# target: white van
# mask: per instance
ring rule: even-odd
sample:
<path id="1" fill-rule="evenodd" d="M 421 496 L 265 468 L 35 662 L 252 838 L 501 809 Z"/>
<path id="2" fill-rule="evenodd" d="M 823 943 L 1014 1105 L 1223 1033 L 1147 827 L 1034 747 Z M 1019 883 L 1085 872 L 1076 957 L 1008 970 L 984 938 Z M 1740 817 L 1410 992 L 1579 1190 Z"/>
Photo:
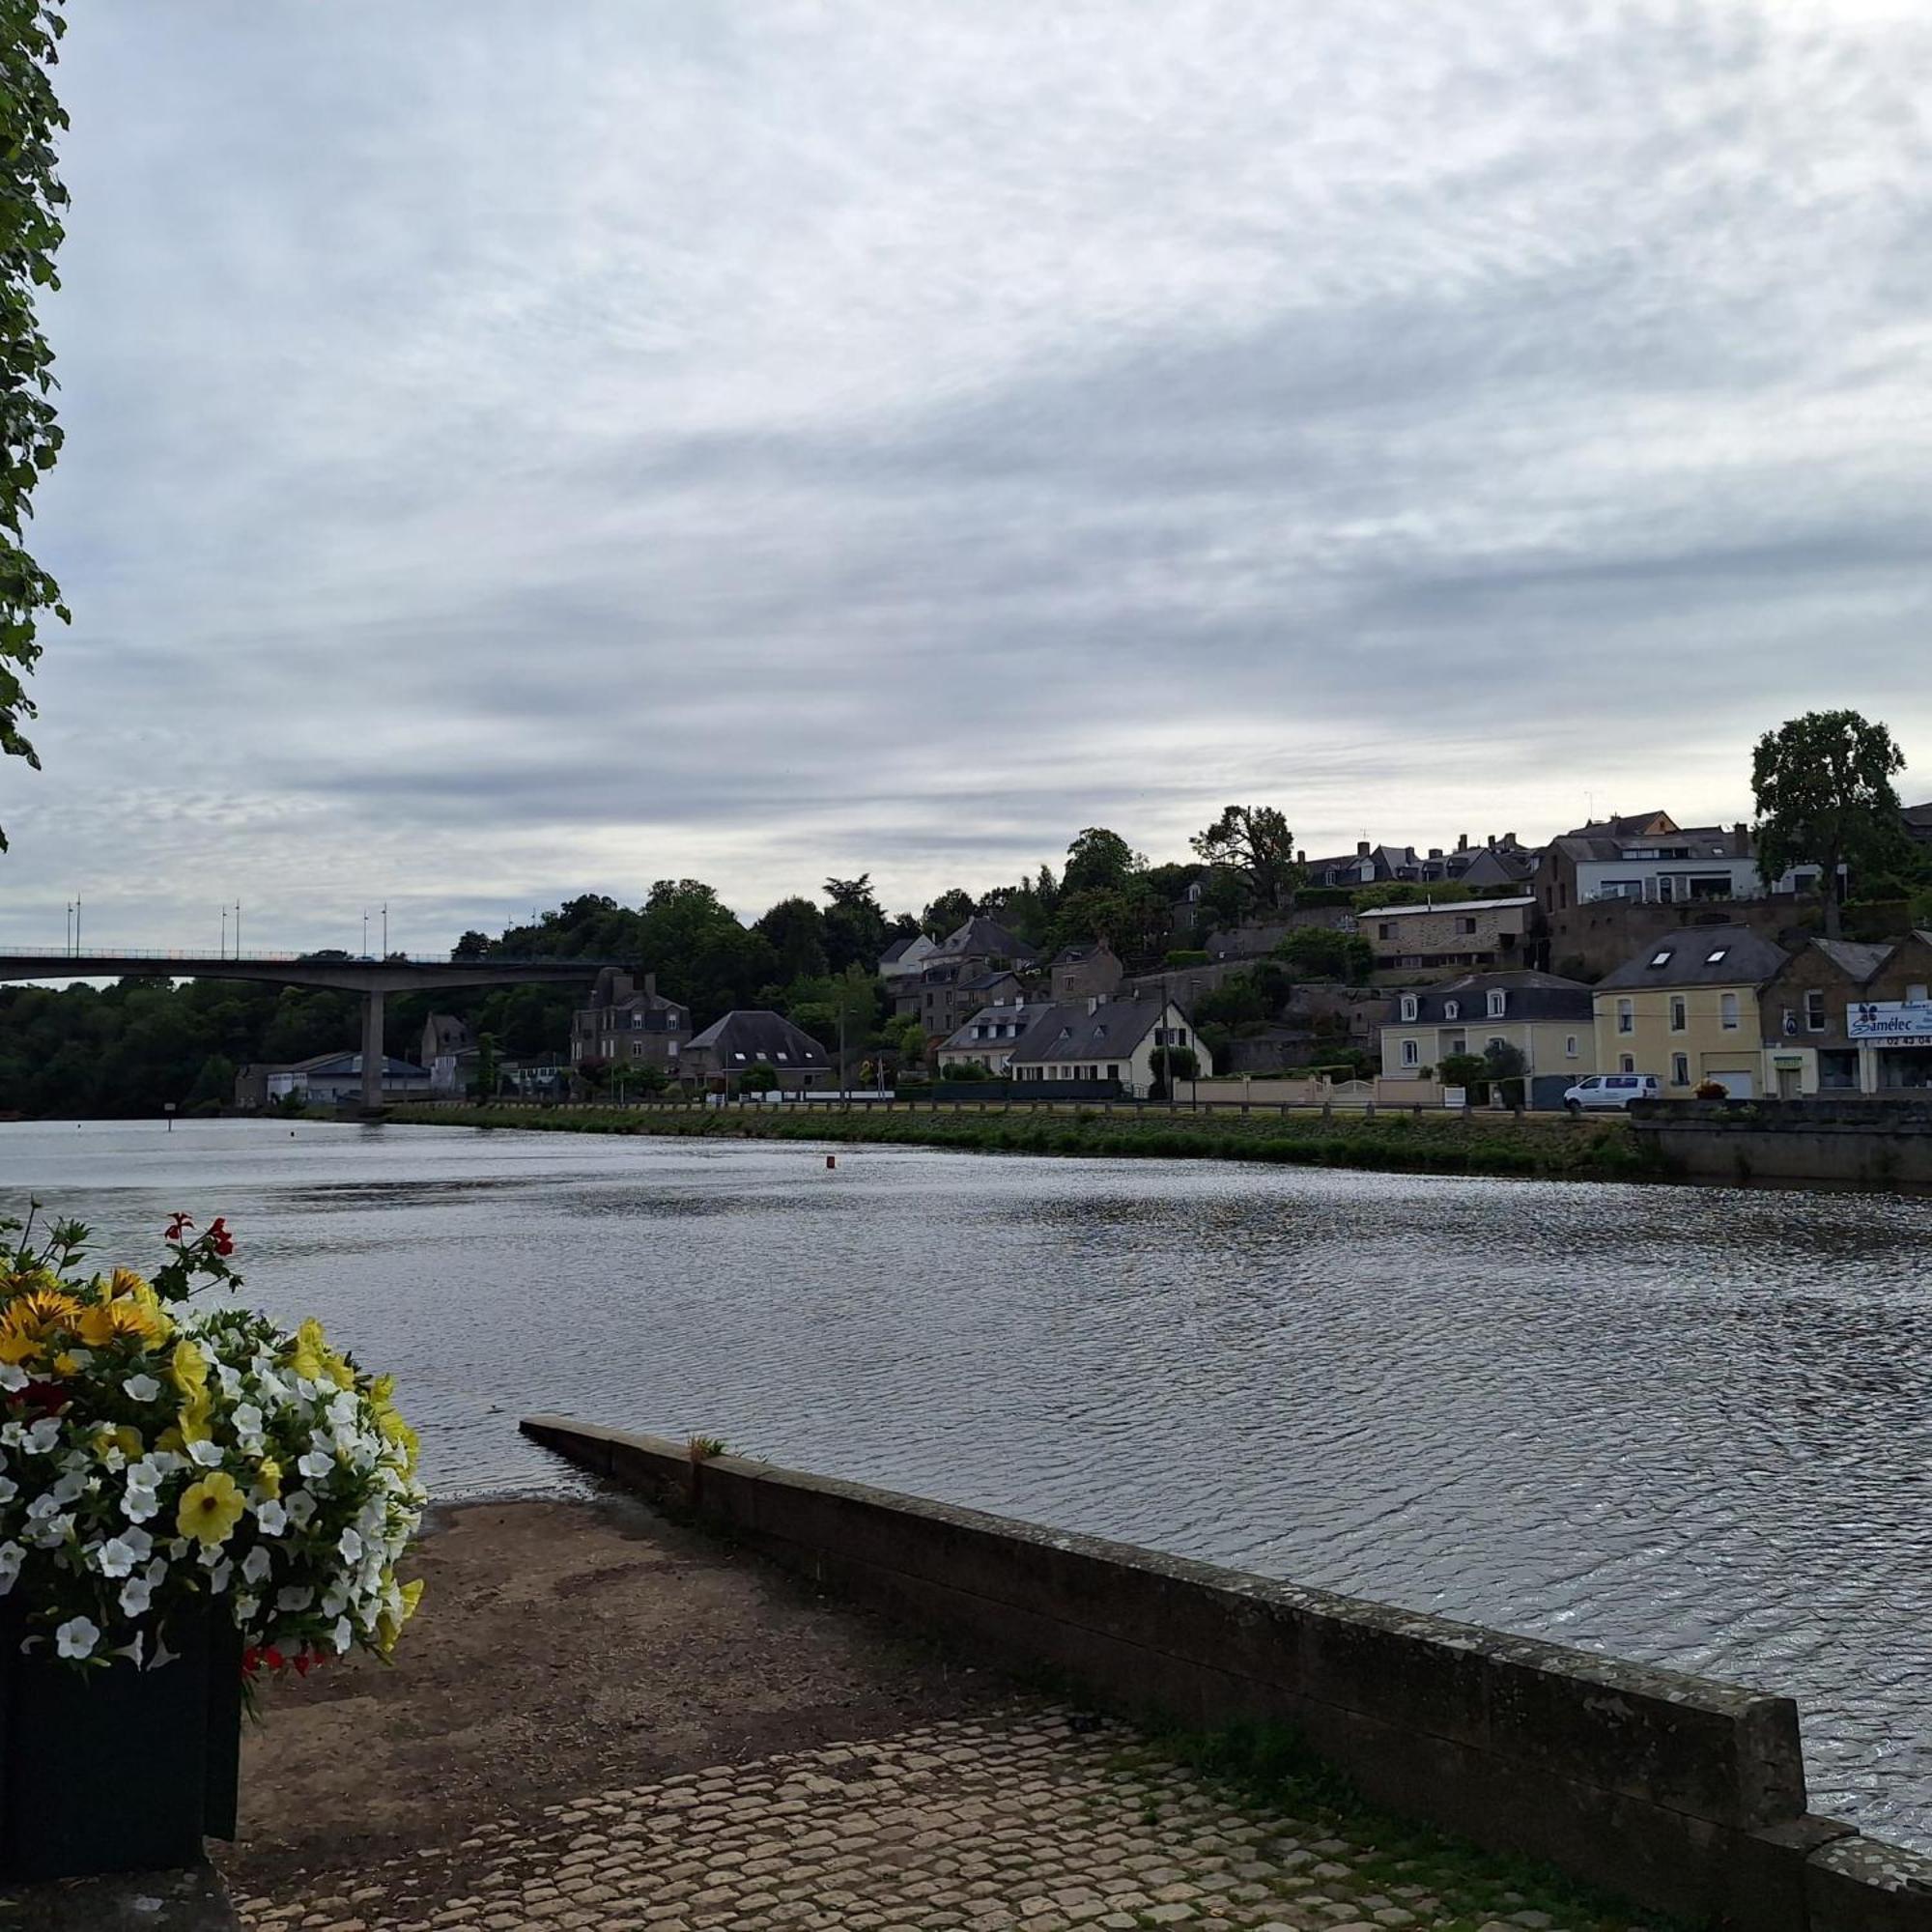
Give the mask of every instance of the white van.
<path id="1" fill-rule="evenodd" d="M 1589 1076 L 1568 1089 L 1564 1094 L 1564 1105 L 1573 1115 L 1593 1109 L 1625 1109 L 1635 1099 L 1652 1100 L 1662 1097 L 1662 1085 L 1658 1076 L 1647 1074 L 1618 1074 Z"/>

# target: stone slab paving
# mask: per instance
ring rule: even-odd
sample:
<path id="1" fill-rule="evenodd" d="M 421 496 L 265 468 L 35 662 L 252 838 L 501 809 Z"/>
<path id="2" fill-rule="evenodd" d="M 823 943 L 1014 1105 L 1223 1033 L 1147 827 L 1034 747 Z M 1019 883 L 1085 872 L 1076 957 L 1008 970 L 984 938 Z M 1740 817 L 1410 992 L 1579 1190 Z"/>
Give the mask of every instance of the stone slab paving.
<path id="1" fill-rule="evenodd" d="M 496 1821 L 456 1846 L 427 1848 L 371 1867 L 325 1897 L 294 1878 L 285 1896 L 238 1899 L 242 1922 L 253 1932 L 1060 1932 L 1219 1927 L 1254 1932 L 1558 1932 L 1551 1918 L 1526 1907 L 1488 1920 L 1454 1917 L 1423 1886 L 1381 1883 L 1362 1868 L 1370 1853 L 1292 1819 L 1243 1808 L 1194 1774 L 1158 1757 L 1136 1733 L 1073 1713 L 1035 1708 L 666 1777 L 658 1783 L 603 1791 L 531 1819 Z"/>

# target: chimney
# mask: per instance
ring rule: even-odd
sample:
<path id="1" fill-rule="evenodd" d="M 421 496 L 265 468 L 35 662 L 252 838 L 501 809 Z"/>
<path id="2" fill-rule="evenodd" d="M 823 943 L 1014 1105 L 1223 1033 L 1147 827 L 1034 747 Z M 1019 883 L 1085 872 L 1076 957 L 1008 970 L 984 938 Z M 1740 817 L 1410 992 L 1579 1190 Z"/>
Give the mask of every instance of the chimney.
<path id="1" fill-rule="evenodd" d="M 1442 848 L 1429 848 L 1428 856 L 1431 861 L 1440 861 L 1444 856 Z"/>
<path id="2" fill-rule="evenodd" d="M 656 976 L 654 971 L 644 974 L 643 986 L 645 995 L 647 999 L 656 997 Z"/>
<path id="3" fill-rule="evenodd" d="M 1305 849 L 1297 848 L 1295 852 L 1295 863 L 1298 865 L 1306 865 L 1306 854 Z"/>
<path id="4" fill-rule="evenodd" d="M 1501 842 L 1505 847 L 1514 848 L 1518 845 L 1517 835 L 1513 830 L 1503 834 Z"/>
<path id="5" fill-rule="evenodd" d="M 1357 857 L 1365 857 L 1369 856 L 1371 849 L 1370 841 L 1363 839 L 1357 841 L 1356 852 Z"/>
<path id="6" fill-rule="evenodd" d="M 1459 835 L 1457 850 L 1460 853 L 1466 852 L 1469 845 L 1469 836 L 1465 833 Z"/>

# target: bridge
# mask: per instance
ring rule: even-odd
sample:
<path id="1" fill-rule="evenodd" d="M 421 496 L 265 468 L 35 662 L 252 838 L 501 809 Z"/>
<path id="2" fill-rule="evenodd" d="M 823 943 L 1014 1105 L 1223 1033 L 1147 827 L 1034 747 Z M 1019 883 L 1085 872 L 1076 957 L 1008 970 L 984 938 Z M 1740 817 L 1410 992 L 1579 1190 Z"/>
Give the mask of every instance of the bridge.
<path id="1" fill-rule="evenodd" d="M 386 994 L 510 984 L 580 984 L 591 980 L 607 966 L 624 963 L 599 959 L 457 958 L 450 956 L 350 956 L 290 952 L 207 953 L 148 949 L 61 950 L 0 949 L 0 981 L 127 978 L 230 979 L 359 993 L 363 1001 L 361 1061 L 362 1103 L 369 1112 L 381 1109 L 384 1060 L 384 1005 Z"/>

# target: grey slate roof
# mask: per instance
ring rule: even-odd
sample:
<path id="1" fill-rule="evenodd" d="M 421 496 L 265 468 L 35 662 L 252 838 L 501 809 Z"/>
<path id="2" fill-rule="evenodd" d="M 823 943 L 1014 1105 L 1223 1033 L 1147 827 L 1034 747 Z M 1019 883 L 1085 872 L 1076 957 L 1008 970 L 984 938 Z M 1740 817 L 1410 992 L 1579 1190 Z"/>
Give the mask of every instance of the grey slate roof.
<path id="1" fill-rule="evenodd" d="M 1445 1005 L 1453 1000 L 1459 1007 L 1456 1024 L 1487 1018 L 1488 993 L 1498 988 L 1507 994 L 1503 1020 L 1590 1023 L 1593 1014 L 1592 988 L 1581 982 L 1533 970 L 1469 974 L 1397 997 L 1416 997 L 1418 1009 L 1414 1020 L 1390 1020 L 1390 1026 L 1438 1024 L 1446 1022 Z"/>
<path id="2" fill-rule="evenodd" d="M 985 915 L 975 915 L 945 938 L 936 950 L 935 959 L 965 957 L 989 957 L 1032 959 L 1036 951 L 994 919 Z"/>
<path id="3" fill-rule="evenodd" d="M 684 1052 L 711 1051 L 722 1068 L 759 1065 L 824 1068 L 831 1064 L 825 1047 L 782 1016 L 769 1009 L 734 1009 L 694 1037 L 685 1047 Z"/>
<path id="4" fill-rule="evenodd" d="M 1869 979 L 1882 967 L 1894 949 L 1889 944 L 1855 942 L 1815 938 L 1810 943 L 1850 978 L 1861 982 Z"/>
<path id="5" fill-rule="evenodd" d="M 1737 985 L 1761 983 L 1781 968 L 1790 956 L 1785 951 L 1744 926 L 1727 925 L 1687 928 L 1671 932 L 1644 947 L 1597 984 L 1596 991 L 1642 986 Z"/>
<path id="6" fill-rule="evenodd" d="M 941 1044 L 940 1051 L 979 1051 L 1003 1045 L 1015 1047 L 1024 1040 L 1032 1027 L 1050 1008 L 1037 1004 L 988 1005 L 978 1009 L 951 1036 Z M 973 1037 L 974 1027 L 982 1025 L 987 1027 L 1018 1025 L 1019 1034 L 977 1039 Z"/>
<path id="7" fill-rule="evenodd" d="M 1124 1061 L 1160 1021 L 1166 1004 L 1158 998 L 1102 1002 L 1090 1012 L 1087 1001 L 1050 1006 L 1013 1047 L 1009 1058 L 1013 1064 Z"/>

